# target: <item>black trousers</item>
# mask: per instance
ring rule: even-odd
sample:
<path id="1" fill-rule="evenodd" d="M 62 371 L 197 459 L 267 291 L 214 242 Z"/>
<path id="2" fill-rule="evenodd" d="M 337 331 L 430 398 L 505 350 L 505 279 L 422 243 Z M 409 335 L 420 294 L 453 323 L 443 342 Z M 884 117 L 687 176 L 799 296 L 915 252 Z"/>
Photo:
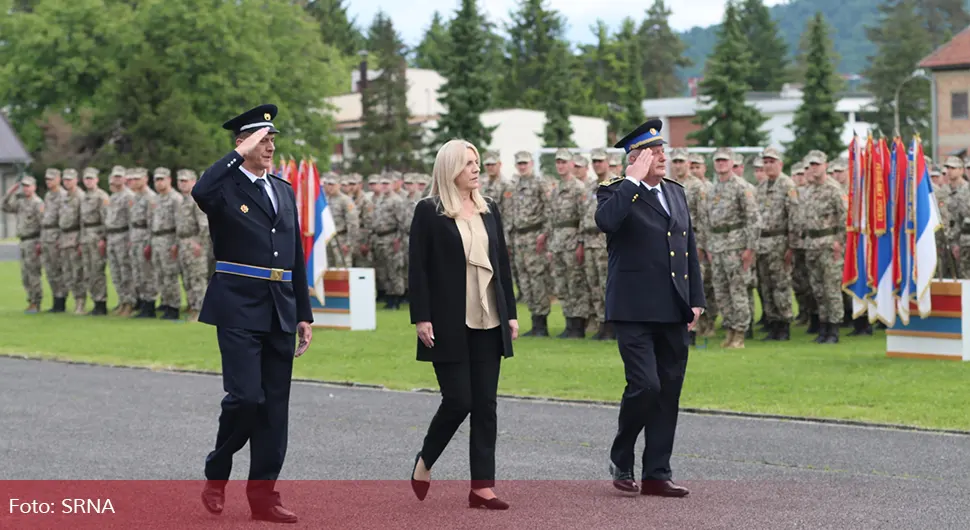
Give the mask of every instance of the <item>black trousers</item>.
<path id="1" fill-rule="evenodd" d="M 282 331 L 275 317 L 272 332 L 258 332 L 235 328 L 217 328 L 217 336 L 221 354 L 224 390 L 227 394 L 222 401 L 215 447 L 205 460 L 205 474 L 208 481 L 228 481 L 231 472 L 233 455 L 249 443 L 251 460 L 247 493 L 252 508 L 263 508 L 277 505 L 281 502 L 274 488 L 283 464 L 287 447 L 289 401 L 295 348 L 295 334 Z"/>
<path id="2" fill-rule="evenodd" d="M 645 430 L 645 446 L 642 458 L 642 480 L 670 480 L 672 473 L 670 466 L 679 408 L 679 401 L 688 359 L 688 333 L 684 324 L 614 322 L 619 349 L 624 365 L 626 385 L 621 401 L 618 421 L 619 425 L 611 450 L 612 463 L 620 470 L 633 471 L 635 461 L 634 450 L 640 432 Z"/>
<path id="3" fill-rule="evenodd" d="M 497 389 L 500 370 L 502 343 L 501 327 L 488 330 L 467 329 L 469 356 L 468 361 L 449 363 L 437 362 L 433 363 L 442 397 L 441 403 L 431 422 L 423 443 L 421 454 L 427 468 L 431 469 L 465 419 L 470 414 L 470 434 L 469 455 L 471 475 L 471 485 L 472 489 L 493 487 L 495 478 L 495 452 L 497 433 Z"/>

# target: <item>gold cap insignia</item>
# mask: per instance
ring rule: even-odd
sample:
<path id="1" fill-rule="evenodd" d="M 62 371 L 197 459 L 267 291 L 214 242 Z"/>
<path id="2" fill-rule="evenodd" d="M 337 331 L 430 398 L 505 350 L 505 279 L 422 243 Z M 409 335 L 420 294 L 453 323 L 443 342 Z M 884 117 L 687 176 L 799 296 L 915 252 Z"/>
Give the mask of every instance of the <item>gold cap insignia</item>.
<path id="1" fill-rule="evenodd" d="M 656 135 L 657 133 L 656 129 L 655 128 L 651 128 L 649 131 L 650 134 L 652 135 Z"/>
<path id="2" fill-rule="evenodd" d="M 248 213 L 249 209 L 247 205 L 243 204 L 240 208 L 240 210 L 244 213 Z"/>
<path id="3" fill-rule="evenodd" d="M 265 113 L 264 115 L 264 119 L 267 121 L 269 121 L 271 119 L 271 115 L 269 113 Z"/>

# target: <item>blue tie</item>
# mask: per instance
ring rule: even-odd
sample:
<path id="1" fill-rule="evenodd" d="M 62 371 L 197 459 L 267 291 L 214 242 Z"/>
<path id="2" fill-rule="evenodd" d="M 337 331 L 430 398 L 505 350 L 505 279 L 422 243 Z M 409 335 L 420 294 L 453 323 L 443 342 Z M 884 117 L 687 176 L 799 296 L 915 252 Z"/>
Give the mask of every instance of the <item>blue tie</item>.
<path id="1" fill-rule="evenodd" d="M 264 178 L 256 178 L 256 184 L 258 185 L 264 205 L 269 213 L 275 214 L 275 209 L 266 189 L 266 185 L 268 184 Z"/>

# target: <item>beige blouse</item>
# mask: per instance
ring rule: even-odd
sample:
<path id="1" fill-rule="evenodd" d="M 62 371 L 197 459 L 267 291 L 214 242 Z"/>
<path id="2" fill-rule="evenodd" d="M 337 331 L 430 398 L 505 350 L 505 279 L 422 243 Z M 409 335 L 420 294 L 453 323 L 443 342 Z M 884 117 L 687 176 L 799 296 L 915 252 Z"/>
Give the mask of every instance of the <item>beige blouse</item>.
<path id="1" fill-rule="evenodd" d="M 462 240 L 466 261 L 466 325 L 472 329 L 492 329 L 500 325 L 495 294 L 495 284 L 493 272 L 489 258 L 489 245 L 488 236 L 481 213 L 467 219 L 455 218 Z"/>

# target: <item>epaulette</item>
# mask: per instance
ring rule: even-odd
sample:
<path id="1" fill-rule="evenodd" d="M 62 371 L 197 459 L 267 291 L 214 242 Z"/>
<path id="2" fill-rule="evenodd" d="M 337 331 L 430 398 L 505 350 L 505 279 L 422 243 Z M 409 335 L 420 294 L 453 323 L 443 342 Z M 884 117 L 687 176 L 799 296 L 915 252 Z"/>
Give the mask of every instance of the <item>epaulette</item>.
<path id="1" fill-rule="evenodd" d="M 293 185 L 287 180 L 275 174 L 269 173 L 268 174 L 276 179 L 283 182 L 291 186 Z"/>
<path id="2" fill-rule="evenodd" d="M 609 186 L 621 181 L 625 180 L 625 177 L 616 176 L 612 178 L 607 180 L 600 183 L 600 186 Z"/>
<path id="3" fill-rule="evenodd" d="M 681 183 L 669 178 L 664 177 L 663 179 L 664 181 L 672 183 L 683 188 L 684 187 Z"/>

